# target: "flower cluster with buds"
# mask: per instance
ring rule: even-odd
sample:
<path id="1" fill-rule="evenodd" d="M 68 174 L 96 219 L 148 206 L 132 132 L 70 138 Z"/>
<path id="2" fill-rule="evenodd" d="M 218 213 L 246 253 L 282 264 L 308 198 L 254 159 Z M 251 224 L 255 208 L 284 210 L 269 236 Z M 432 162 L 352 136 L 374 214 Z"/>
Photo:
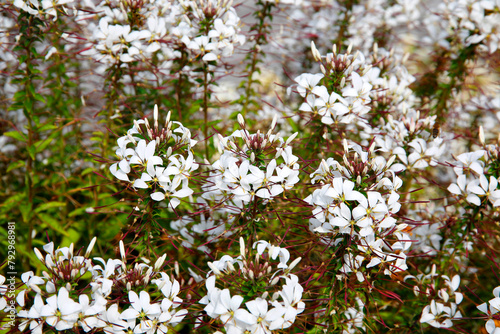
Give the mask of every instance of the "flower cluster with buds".
<path id="1" fill-rule="evenodd" d="M 74 251 L 74 246 L 55 249 L 52 242 L 43 247 L 46 253 L 45 258 L 36 247 L 35 252 L 48 271 L 43 271 L 43 277 L 35 276 L 33 272 L 26 272 L 21 275 L 24 286 L 16 297 L 21 309 L 17 314 L 21 322 L 18 329 L 22 331 L 28 328 L 33 333 L 43 333 L 49 327 L 58 331 L 81 327 L 85 332 L 102 330 L 108 333 L 121 333 L 128 329 L 141 333 L 148 330 L 159 333 L 166 333 L 187 315 L 187 310 L 176 310 L 183 301 L 177 296 L 180 290 L 180 283 L 161 270 L 167 254 L 159 258 L 153 267 L 143 263 L 136 263 L 133 267 L 127 265 L 124 244 L 120 242 L 121 259 L 108 259 L 96 258 L 95 261 L 103 264 L 97 264 L 88 257 L 96 241 L 95 237 L 84 255 L 79 255 L 80 251 Z"/>
<path id="2" fill-rule="evenodd" d="M 100 19 L 98 25 L 83 19 L 78 22 L 88 25 L 87 30 L 93 33 L 89 36 L 90 44 L 85 53 L 105 64 L 128 63 L 136 61 L 140 61 L 148 63 L 154 61 L 159 62 L 159 68 L 168 69 L 172 67 L 173 60 L 182 58 L 185 51 L 192 53 L 191 60 L 199 57 L 205 62 L 218 60 L 222 57 L 227 57 L 233 54 L 235 46 L 245 43 L 245 37 L 239 33 L 240 29 L 240 19 L 231 5 L 232 1 L 216 1 L 212 0 L 198 1 L 162 1 L 153 2 L 146 1 L 136 2 L 104 1 L 92 9 L 99 13 Z M 86 12 L 80 15 L 85 16 Z"/>
<path id="3" fill-rule="evenodd" d="M 486 156 L 489 161 L 489 152 L 482 150 L 478 151 L 462 153 L 456 157 L 456 163 L 454 168 L 457 178 L 455 183 L 450 184 L 448 191 L 460 199 L 476 206 L 485 206 L 490 205 L 494 207 L 500 206 L 500 189 L 498 186 L 498 178 L 493 174 L 489 172 L 490 168 L 485 166 L 485 162 L 480 159 Z"/>
<path id="4" fill-rule="evenodd" d="M 298 133 L 293 134 L 286 141 L 278 134 L 271 134 L 276 125 L 276 117 L 274 118 L 269 131 L 265 134 L 258 132 L 254 134 L 247 132 L 243 117 L 239 114 L 238 119 L 242 130 L 235 131 L 232 135 L 225 137 L 219 135 L 218 147 L 221 154 L 220 158 L 212 164 L 213 171 L 210 173 L 203 197 L 208 200 L 213 200 L 220 202 L 227 200 L 233 200 L 239 208 L 258 198 L 265 200 L 270 200 L 290 189 L 298 182 L 299 166 L 297 157 L 293 155 L 291 143 Z"/>
<path id="5" fill-rule="evenodd" d="M 29 1 L 21 0 L 16 0 L 12 3 L 17 7 L 31 15 L 53 16 L 53 20 L 56 21 L 58 16 L 58 12 L 67 13 L 67 9 L 64 5 L 74 2 L 74 0 L 42 0 L 41 3 L 37 0 L 27 0 Z"/>
<path id="6" fill-rule="evenodd" d="M 110 170 L 113 175 L 120 180 L 131 182 L 134 189 L 147 189 L 147 194 L 155 201 L 162 201 L 167 198 L 171 207 L 176 208 L 180 203 L 180 199 L 191 195 L 193 191 L 189 186 L 189 181 L 193 173 L 199 166 L 195 161 L 191 148 L 197 143 L 191 137 L 191 132 L 180 123 L 170 120 L 170 111 L 166 118 L 165 127 L 160 129 L 158 125 L 158 109 L 155 104 L 154 115 L 154 127 L 151 128 L 147 119 L 135 121 L 133 127 L 127 131 L 127 135 L 119 138 L 116 154 L 121 160 L 111 165 Z"/>
<path id="7" fill-rule="evenodd" d="M 463 295 L 458 290 L 460 283 L 460 276 L 456 275 L 451 279 L 445 275 L 439 276 L 436 272 L 436 267 L 434 264 L 430 274 L 418 274 L 417 276 L 409 275 L 405 277 L 405 281 L 410 279 L 416 281 L 417 284 L 413 287 L 414 293 L 417 297 L 422 295 L 431 300 L 429 305 L 424 307 L 420 320 L 421 323 L 427 323 L 432 326 L 438 328 L 449 328 L 453 326 L 452 321 L 462 318 L 461 312 L 456 308 L 463 301 Z M 445 287 L 439 288 L 441 286 Z"/>
<path id="8" fill-rule="evenodd" d="M 498 2 L 492 1 L 480 1 L 466 0 L 464 1 L 452 1 L 441 4 L 440 9 L 447 20 L 449 31 L 452 31 L 454 35 L 461 39 L 465 46 L 477 45 L 483 50 L 489 53 L 493 53 L 498 49 L 500 38 L 500 14 L 498 11 Z"/>
<path id="9" fill-rule="evenodd" d="M 298 109 L 306 113 L 311 113 L 312 117 L 319 115 L 323 124 L 329 125 L 342 123 L 347 124 L 356 123 L 363 120 L 364 116 L 370 111 L 369 104 L 371 100 L 370 93 L 373 87 L 369 80 L 372 76 L 368 71 L 375 71 L 372 67 L 365 64 L 364 57 L 361 53 L 351 54 L 351 45 L 345 54 L 338 54 L 334 45 L 333 52 L 326 55 L 324 63 L 321 55 L 312 42 L 311 46 L 314 58 L 320 65 L 322 74 L 312 74 L 306 73 L 294 78 L 297 85 L 297 92 L 306 100 Z"/>
<path id="10" fill-rule="evenodd" d="M 199 302 L 206 305 L 204 309 L 208 316 L 219 321 L 223 326 L 227 333 L 243 333 L 247 331 L 254 333 L 269 333 L 273 330 L 281 330 L 292 326 L 297 316 L 304 311 L 305 304 L 302 300 L 303 288 L 300 284 L 297 276 L 290 273 L 302 258 L 297 258 L 288 266 L 290 255 L 287 249 L 274 246 L 265 241 L 258 241 L 254 243 L 253 250 L 247 252 L 244 241 L 240 237 L 240 256 L 234 258 L 225 254 L 220 260 L 208 263 L 211 270 L 206 280 L 207 294 Z"/>
<path id="11" fill-rule="evenodd" d="M 310 220 L 310 229 L 320 234 L 323 241 L 334 247 L 348 239 L 349 250 L 344 256 L 344 264 L 340 271 L 344 276 L 354 271 L 359 281 L 364 281 L 366 277 L 365 270 L 360 270 L 364 263 L 366 269 L 377 266 L 384 266 L 386 275 L 407 269 L 405 252 L 410 248 L 410 238 L 405 232 L 407 224 L 397 224 L 397 220 L 392 216 L 400 210 L 399 196 L 396 190 L 401 187 L 403 181 L 390 169 L 395 157 L 388 160 L 373 153 L 374 143 L 367 153 L 361 146 L 344 141 L 344 153 L 343 158 L 344 166 L 332 158 L 322 161 L 319 169 L 310 175 L 313 184 L 317 182 L 322 186 L 304 200 L 313 207 L 313 216 Z"/>

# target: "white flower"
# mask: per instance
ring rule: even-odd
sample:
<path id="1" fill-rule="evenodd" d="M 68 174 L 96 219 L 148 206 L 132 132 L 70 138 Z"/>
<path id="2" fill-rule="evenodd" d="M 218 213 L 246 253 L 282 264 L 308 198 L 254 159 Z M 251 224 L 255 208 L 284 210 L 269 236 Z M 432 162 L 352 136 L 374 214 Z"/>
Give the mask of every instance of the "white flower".
<path id="1" fill-rule="evenodd" d="M 299 94 L 303 97 L 305 97 L 307 93 L 313 89 L 324 76 L 323 74 L 314 74 L 304 73 L 295 78 L 294 80 L 297 84 L 297 90 Z"/>
<path id="2" fill-rule="evenodd" d="M 260 297 L 256 299 L 245 303 L 245 304 L 250 313 L 247 317 L 241 319 L 246 323 L 249 324 L 250 332 L 257 334 L 270 334 L 269 326 L 271 325 L 271 322 L 277 319 L 281 316 L 281 311 L 276 308 L 268 312 L 268 302 Z"/>
<path id="3" fill-rule="evenodd" d="M 57 19 L 57 11 L 56 7 L 59 6 L 72 2 L 74 1 L 72 0 L 42 0 L 42 6 L 45 11 L 46 14 L 54 16 L 54 21 L 58 20 Z"/>
<path id="4" fill-rule="evenodd" d="M 24 310 L 20 310 L 17 316 L 20 318 L 29 318 L 26 320 L 20 322 L 19 329 L 23 332 L 29 323 L 29 328 L 32 334 L 42 334 L 43 323 L 41 313 L 44 306 L 43 300 L 40 294 L 37 294 L 34 299 L 34 303 L 32 307 L 31 307 L 29 311 Z"/>
<path id="5" fill-rule="evenodd" d="M 217 60 L 217 54 L 210 52 L 217 48 L 215 43 L 210 42 L 208 36 L 199 36 L 188 42 L 184 38 L 183 40 L 187 47 L 192 50 L 199 51 L 202 56 L 203 61 L 212 61 Z"/>
<path id="6" fill-rule="evenodd" d="M 484 163 L 479 160 L 485 154 L 485 150 L 477 150 L 479 151 L 464 153 L 456 157 L 456 158 L 459 163 L 454 169 L 455 173 L 459 175 L 463 174 L 464 169 L 467 168 L 473 171 L 478 175 L 484 174 L 483 167 L 484 169 Z"/>
<path id="7" fill-rule="evenodd" d="M 372 87 L 367 81 L 356 72 L 351 72 L 351 86 L 346 86 L 342 91 L 342 95 L 345 97 L 353 97 L 360 101 L 363 104 L 368 104 L 371 100 L 369 96 L 370 91 Z"/>
<path id="8" fill-rule="evenodd" d="M 60 331 L 72 328 L 78 320 L 78 316 L 82 309 L 82 306 L 69 298 L 69 292 L 63 287 L 59 289 L 58 295 L 47 298 L 47 304 L 43 306 L 40 312 L 40 316 L 46 317 L 46 323 L 56 328 L 56 330 Z"/>
<path id="9" fill-rule="evenodd" d="M 158 317 L 161 313 L 161 309 L 159 304 L 150 304 L 150 297 L 148 293 L 144 291 L 140 292 L 139 296 L 133 291 L 129 291 L 129 298 L 131 305 L 128 309 L 122 312 L 121 317 L 124 320 L 128 321 L 132 321 L 139 318 L 140 322 L 134 329 L 134 333 L 143 333 L 153 328 L 154 326 L 153 320 Z"/>
<path id="10" fill-rule="evenodd" d="M 96 295 L 92 305 L 90 303 L 89 297 L 84 294 L 79 295 L 79 302 L 82 308 L 79 318 L 78 324 L 87 332 L 94 328 L 101 328 L 106 326 L 106 323 L 99 319 L 99 316 L 107 310 L 105 306 L 107 302 L 102 296 Z"/>
<path id="11" fill-rule="evenodd" d="M 422 323 L 427 323 L 432 326 L 438 328 L 448 328 L 453 327 L 452 320 L 457 319 L 462 317 L 460 311 L 457 311 L 456 304 L 451 302 L 450 306 L 446 306 L 443 304 L 432 300 L 430 305 L 427 305 L 423 310 L 422 315 L 420 321 Z"/>
<path id="12" fill-rule="evenodd" d="M 152 175 L 156 175 L 154 166 L 163 163 L 163 160 L 159 157 L 154 155 L 155 151 L 156 142 L 153 140 L 146 144 L 146 140 L 140 140 L 137 145 L 135 150 L 136 154 L 130 158 L 130 164 L 137 164 L 141 165 L 145 167 L 148 174 Z"/>
<path id="13" fill-rule="evenodd" d="M 253 248 L 256 248 L 259 255 L 262 255 L 265 250 L 268 249 L 269 257 L 274 260 L 279 256 L 280 263 L 277 267 L 285 269 L 288 267 L 287 263 L 290 258 L 290 254 L 288 250 L 284 248 L 282 248 L 272 245 L 266 241 L 261 240 L 254 243 Z"/>
<path id="14" fill-rule="evenodd" d="M 136 323 L 135 318 L 129 321 L 125 321 L 122 319 L 118 309 L 118 304 L 112 304 L 107 310 L 107 311 L 103 313 L 100 319 L 108 325 L 102 329 L 107 334 L 127 334 L 134 330 Z"/>
<path id="15" fill-rule="evenodd" d="M 490 317 L 496 314 L 500 311 L 500 285 L 493 290 L 493 294 L 495 297 L 487 302 L 482 304 L 476 307 L 481 311 L 486 314 Z M 486 323 L 485 328 L 486 326 L 486 331 L 490 334 L 500 334 L 500 326 L 497 326 L 495 320 L 489 319 Z"/>

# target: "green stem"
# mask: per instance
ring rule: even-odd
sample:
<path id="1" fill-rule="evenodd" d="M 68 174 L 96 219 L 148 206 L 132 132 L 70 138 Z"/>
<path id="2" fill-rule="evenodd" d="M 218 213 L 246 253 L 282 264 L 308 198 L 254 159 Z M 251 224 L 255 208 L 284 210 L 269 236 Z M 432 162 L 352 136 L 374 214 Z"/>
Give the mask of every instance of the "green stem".
<path id="1" fill-rule="evenodd" d="M 31 69 L 32 65 L 33 56 L 31 52 L 33 41 L 30 37 L 30 29 L 28 29 L 26 39 L 29 41 L 25 48 L 26 56 L 25 65 L 26 63 L 26 79 L 24 87 L 25 93 L 25 97 L 31 106 L 31 110 L 25 107 L 24 108 L 24 113 L 28 122 L 28 149 L 32 148 L 34 144 L 36 136 L 34 122 L 32 116 L 34 113 L 34 99 L 29 88 L 32 84 L 32 78 L 33 74 Z M 26 216 L 28 221 L 29 230 L 27 238 L 27 248 L 29 251 L 32 247 L 32 234 L 34 226 L 34 219 L 32 219 L 33 211 L 33 203 L 35 195 L 35 190 L 33 182 L 34 176 L 36 172 L 36 168 L 34 162 L 30 153 L 27 155 L 26 167 L 27 171 L 26 176 L 26 184 L 28 195 L 28 205 L 29 211 Z M 28 23 L 30 27 L 33 23 L 33 16 L 30 15 Z"/>
<path id="2" fill-rule="evenodd" d="M 203 101 L 204 125 L 203 134 L 204 132 L 205 146 L 205 156 L 208 160 L 209 159 L 208 144 L 207 137 L 208 139 L 208 102 L 209 92 L 208 71 L 208 66 L 205 64 L 203 68 L 203 72 L 204 76 L 203 81 L 204 88 Z"/>
<path id="3" fill-rule="evenodd" d="M 262 10 L 259 13 L 259 22 L 251 28 L 251 31 L 256 29 L 255 43 L 250 52 L 251 56 L 251 62 L 247 74 L 248 80 L 245 86 L 245 93 L 243 98 L 241 114 L 245 117 L 248 110 L 248 106 L 251 102 L 252 90 L 252 86 L 254 82 L 253 77 L 254 73 L 258 70 L 257 65 L 259 61 L 259 54 L 262 54 L 260 45 L 267 44 L 266 35 L 268 27 L 266 20 L 268 16 L 271 20 L 271 11 L 273 4 L 267 1 L 263 3 L 259 0 L 257 4 L 263 6 Z"/>

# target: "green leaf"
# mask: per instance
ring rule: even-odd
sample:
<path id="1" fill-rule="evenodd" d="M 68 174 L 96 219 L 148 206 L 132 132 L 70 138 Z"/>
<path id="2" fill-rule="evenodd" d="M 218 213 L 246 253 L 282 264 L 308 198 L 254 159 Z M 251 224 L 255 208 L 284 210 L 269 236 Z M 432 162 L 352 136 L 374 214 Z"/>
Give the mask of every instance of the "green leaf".
<path id="1" fill-rule="evenodd" d="M 20 202 L 24 200 L 26 196 L 26 194 L 24 193 L 19 193 L 8 197 L 0 207 L 4 210 L 7 211 L 9 211 Z"/>
<path id="2" fill-rule="evenodd" d="M 39 93 L 34 93 L 33 96 L 35 99 L 43 103 L 47 103 L 46 102 L 42 95 L 38 94 Z"/>
<path id="3" fill-rule="evenodd" d="M 14 95 L 13 99 L 16 101 L 20 101 L 24 99 L 26 95 L 25 91 L 23 90 L 19 90 L 21 91 L 16 92 Z"/>
<path id="4" fill-rule="evenodd" d="M 38 213 L 37 215 L 40 219 L 43 222 L 50 228 L 55 231 L 67 237 L 69 237 L 69 233 L 61 226 L 60 222 L 51 216 L 47 214 L 42 213 Z"/>
<path id="5" fill-rule="evenodd" d="M 28 146 L 27 149 L 28 153 L 30 156 L 32 160 L 36 160 L 36 156 L 35 158 L 36 152 L 36 147 L 34 146 Z"/>
<path id="6" fill-rule="evenodd" d="M 41 140 L 35 143 L 36 151 L 36 153 L 42 152 L 48 145 L 52 142 L 53 138 L 49 138 L 51 137 L 48 138 L 44 140 Z"/>
<path id="7" fill-rule="evenodd" d="M 23 103 L 24 107 L 28 113 L 32 113 L 33 105 L 33 101 L 31 99 L 27 98 L 26 98 Z"/>
<path id="8" fill-rule="evenodd" d="M 27 139 L 23 133 L 19 131 L 12 131 L 4 133 L 4 135 L 15 139 L 19 141 L 26 142 L 27 142 Z"/>
<path id="9" fill-rule="evenodd" d="M 40 132 L 44 131 L 53 130 L 58 128 L 59 127 L 53 124 L 46 124 L 42 125 L 40 128 L 39 127 L 37 131 Z"/>
<path id="10" fill-rule="evenodd" d="M 20 210 L 23 218 L 23 222 L 27 224 L 31 219 L 33 215 L 32 210 L 32 203 L 28 202 L 23 202 L 19 207 Z"/>
<path id="11" fill-rule="evenodd" d="M 37 213 L 44 211 L 45 211 L 50 208 L 59 207 L 65 206 L 66 204 L 65 202 L 61 202 L 53 201 L 54 202 L 50 202 L 44 203 L 38 206 L 34 211 Z"/>
<path id="12" fill-rule="evenodd" d="M 68 214 L 68 217 L 72 217 L 84 214 L 86 213 L 86 208 L 79 208 L 77 209 L 76 209 L 72 211 Z"/>
<path id="13" fill-rule="evenodd" d="M 96 169 L 93 167 L 89 167 L 85 169 L 81 172 L 81 176 L 84 176 L 88 174 L 93 172 Z"/>
<path id="14" fill-rule="evenodd" d="M 7 169 L 7 173 L 13 170 L 21 167 L 25 165 L 25 161 L 21 160 L 20 160 L 10 163 Z"/>

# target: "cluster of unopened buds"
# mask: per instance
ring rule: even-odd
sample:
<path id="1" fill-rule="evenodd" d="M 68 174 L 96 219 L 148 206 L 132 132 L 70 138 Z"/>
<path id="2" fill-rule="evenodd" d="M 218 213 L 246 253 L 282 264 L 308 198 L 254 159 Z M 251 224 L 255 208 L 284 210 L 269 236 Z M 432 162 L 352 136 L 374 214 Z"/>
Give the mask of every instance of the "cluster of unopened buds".
<path id="1" fill-rule="evenodd" d="M 29 328 L 31 333 L 40 334 L 51 328 L 59 331 L 80 328 L 86 332 L 103 330 L 107 333 L 122 333 L 127 330 L 142 333 L 148 330 L 159 333 L 166 333 L 186 316 L 188 310 L 176 310 L 183 302 L 177 295 L 180 290 L 180 283 L 161 270 L 167 254 L 159 258 L 153 267 L 143 263 L 136 263 L 133 267 L 127 265 L 125 247 L 120 241 L 121 259 L 108 259 L 96 258 L 95 261 L 103 264 L 96 264 L 88 258 L 97 238 L 94 238 L 84 255 L 79 255 L 80 251 L 75 252 L 73 245 L 55 250 L 52 242 L 44 246 L 46 257 L 36 248 L 35 252 L 48 271 L 43 271 L 43 277 L 35 276 L 33 272 L 22 273 L 21 278 L 24 285 L 16 299 L 21 308 L 17 315 L 20 320 L 19 330 L 23 331 Z"/>
<path id="2" fill-rule="evenodd" d="M 158 125 L 158 109 L 155 104 L 154 113 L 154 125 L 152 129 L 147 119 L 134 121 L 134 127 L 127 131 L 127 135 L 119 138 L 116 154 L 121 160 L 109 166 L 111 173 L 118 179 L 131 182 L 133 187 L 137 189 L 147 189 L 147 193 L 152 200 L 157 201 L 169 200 L 170 207 L 175 208 L 180 204 L 180 199 L 191 195 L 193 191 L 188 185 L 193 172 L 200 166 L 195 162 L 191 147 L 197 143 L 191 137 L 190 131 L 178 122 L 170 121 L 170 111 L 167 115 L 164 128 L 160 129 Z"/>
<path id="3" fill-rule="evenodd" d="M 291 141 L 296 137 L 297 133 L 291 136 L 286 141 L 278 134 L 271 134 L 276 125 L 277 118 L 275 117 L 268 132 L 264 135 L 259 131 L 253 134 L 247 131 L 243 117 L 239 114 L 238 119 L 242 130 L 238 130 L 228 137 L 219 136 L 218 148 L 221 153 L 219 159 L 212 164 L 213 171 L 210 173 L 203 197 L 208 200 L 214 200 L 218 202 L 232 200 L 240 207 L 258 198 L 265 200 L 269 200 L 292 188 L 299 180 L 299 169 L 298 158 L 292 154 Z"/>
<path id="4" fill-rule="evenodd" d="M 281 330 L 292 326 L 298 314 L 304 311 L 305 305 L 302 299 L 303 288 L 300 284 L 297 276 L 290 273 L 302 258 L 297 258 L 288 266 L 290 255 L 286 249 L 274 246 L 265 241 L 259 241 L 253 244 L 253 251 L 246 252 L 244 239 L 240 237 L 240 256 L 234 258 L 225 254 L 220 260 L 207 263 L 212 270 L 206 280 L 207 295 L 201 299 L 200 303 L 206 305 L 204 309 L 208 316 L 222 324 L 227 333 L 269 333 L 273 330 Z M 251 256 L 252 252 L 256 255 Z"/>

